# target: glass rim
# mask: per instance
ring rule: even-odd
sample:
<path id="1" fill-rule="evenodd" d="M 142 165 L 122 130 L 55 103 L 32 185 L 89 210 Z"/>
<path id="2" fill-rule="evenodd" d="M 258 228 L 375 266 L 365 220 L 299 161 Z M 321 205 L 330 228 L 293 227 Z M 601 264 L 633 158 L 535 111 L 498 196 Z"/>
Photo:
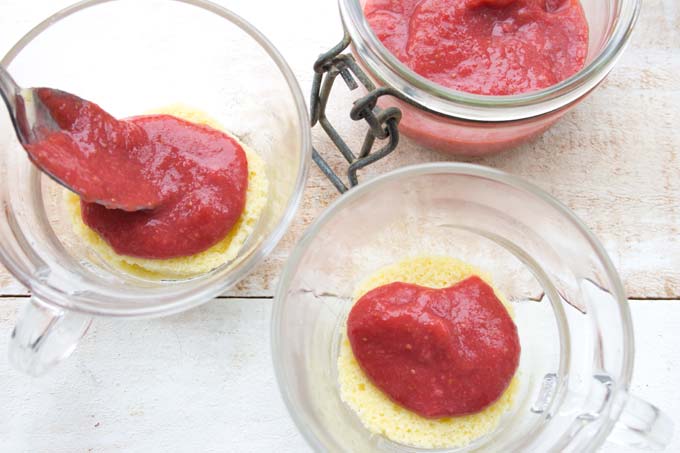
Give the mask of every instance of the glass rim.
<path id="1" fill-rule="evenodd" d="M 360 0 L 338 0 L 343 26 L 350 36 L 357 55 L 379 82 L 397 89 L 408 102 L 429 112 L 447 117 L 478 122 L 499 122 L 524 120 L 558 111 L 576 102 L 599 84 L 613 67 L 628 43 L 641 9 L 641 0 L 617 0 L 616 19 L 610 37 L 594 59 L 573 76 L 545 89 L 517 95 L 493 96 L 473 94 L 451 89 L 435 83 L 417 74 L 397 59 L 382 43 L 373 32 L 364 15 Z"/>
<path id="2" fill-rule="evenodd" d="M 621 375 L 614 381 L 614 393 L 627 392 L 632 378 L 634 359 L 634 343 L 632 319 L 623 284 L 609 256 L 598 239 L 575 213 L 561 202 L 537 186 L 514 175 L 482 165 L 464 163 L 436 162 L 406 166 L 376 177 L 351 189 L 330 204 L 308 227 L 290 254 L 281 273 L 273 301 L 270 329 L 271 333 L 270 342 L 274 371 L 280 393 L 288 411 L 296 426 L 310 446 L 318 451 L 323 451 L 324 447 L 310 430 L 308 421 L 303 409 L 294 401 L 289 392 L 292 383 L 288 381 L 284 375 L 280 340 L 283 310 L 291 282 L 303 257 L 322 228 L 328 223 L 353 200 L 373 191 L 377 191 L 387 183 L 417 176 L 440 174 L 474 176 L 502 183 L 538 198 L 552 207 L 573 225 L 584 237 L 599 259 L 612 286 L 612 295 L 616 301 L 623 328 L 622 360 Z M 613 429 L 618 419 L 609 416 L 603 423 L 593 439 L 594 444 L 600 445 Z"/>
<path id="3" fill-rule="evenodd" d="M 218 280 L 212 275 L 206 280 L 186 280 L 192 283 L 174 287 L 170 284 L 162 295 L 155 294 L 118 295 L 118 300 L 135 300 L 140 305 L 121 307 L 117 304 L 101 303 L 102 299 L 108 299 L 98 294 L 88 298 L 65 293 L 37 280 L 13 261 L 4 248 L 0 246 L 0 260 L 18 281 L 31 290 L 32 295 L 66 309 L 97 316 L 126 317 L 153 317 L 178 313 L 202 304 L 219 295 L 240 281 L 274 249 L 288 229 L 301 202 L 312 154 L 312 140 L 306 103 L 297 80 L 288 64 L 276 47 L 254 26 L 237 14 L 208 0 L 164 0 L 168 3 L 182 3 L 202 9 L 230 22 L 244 32 L 261 47 L 278 68 L 286 81 L 295 105 L 298 120 L 301 126 L 297 132 L 301 148 L 298 172 L 292 193 L 286 204 L 282 216 L 271 232 L 254 249 Z M 118 2 L 124 0 L 83 0 L 58 11 L 42 21 L 20 38 L 0 60 L 0 64 L 8 67 L 17 55 L 41 33 L 60 21 L 80 11 L 100 4 Z M 168 299 L 167 303 L 148 306 L 143 304 L 143 300 L 158 300 L 160 296 Z"/>

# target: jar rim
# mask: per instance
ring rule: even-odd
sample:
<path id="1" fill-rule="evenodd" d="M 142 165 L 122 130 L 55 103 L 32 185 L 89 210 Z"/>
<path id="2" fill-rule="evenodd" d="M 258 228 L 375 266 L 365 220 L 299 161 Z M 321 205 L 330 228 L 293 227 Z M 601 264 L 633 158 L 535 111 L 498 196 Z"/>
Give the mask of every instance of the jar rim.
<path id="1" fill-rule="evenodd" d="M 573 76 L 547 88 L 522 94 L 503 96 L 480 95 L 455 90 L 435 83 L 414 72 L 394 56 L 382 43 L 373 32 L 364 15 L 360 0 L 338 0 L 343 26 L 351 38 L 355 54 L 378 82 L 397 89 L 406 101 L 426 111 L 450 118 L 481 122 L 502 122 L 523 120 L 556 112 L 576 102 L 596 87 L 609 73 L 627 45 L 640 13 L 641 0 L 616 0 L 615 19 L 610 36 L 596 57 Z"/>

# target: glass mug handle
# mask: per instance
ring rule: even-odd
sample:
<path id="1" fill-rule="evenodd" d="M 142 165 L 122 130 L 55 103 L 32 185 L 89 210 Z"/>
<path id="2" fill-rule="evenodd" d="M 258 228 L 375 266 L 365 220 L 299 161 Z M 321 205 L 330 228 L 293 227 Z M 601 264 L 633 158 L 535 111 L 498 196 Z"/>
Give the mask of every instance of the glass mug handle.
<path id="1" fill-rule="evenodd" d="M 9 347 L 9 360 L 17 369 L 33 376 L 40 376 L 73 352 L 78 342 L 87 331 L 93 318 L 86 315 L 56 307 L 33 295 L 29 302 L 20 308 L 15 327 L 12 332 Z"/>
<path id="2" fill-rule="evenodd" d="M 653 450 L 657 451 L 664 450 L 669 444 L 673 436 L 674 429 L 672 420 L 657 407 L 632 395 L 626 395 L 625 405 L 618 421 L 608 439 L 611 442 L 644 450 Z"/>

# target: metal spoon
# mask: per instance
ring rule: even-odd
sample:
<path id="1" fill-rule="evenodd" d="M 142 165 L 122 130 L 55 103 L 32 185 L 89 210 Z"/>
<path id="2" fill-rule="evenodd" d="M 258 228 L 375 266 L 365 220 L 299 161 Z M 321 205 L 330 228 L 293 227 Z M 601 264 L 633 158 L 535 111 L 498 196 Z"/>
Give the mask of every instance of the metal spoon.
<path id="1" fill-rule="evenodd" d="M 106 174 L 96 174 L 97 179 L 103 181 L 101 186 L 102 190 L 96 190 L 91 193 L 84 193 L 83 189 L 77 190 L 69 182 L 56 175 L 37 159 L 30 148 L 41 142 L 50 133 L 67 132 L 61 129 L 53 117 L 50 110 L 40 98 L 46 94 L 50 95 L 67 96 L 70 101 L 84 111 L 90 106 L 94 106 L 111 120 L 115 120 L 92 103 L 69 93 L 49 88 L 21 88 L 4 67 L 0 64 L 0 94 L 8 108 L 15 131 L 20 143 L 27 152 L 32 162 L 41 170 L 61 185 L 79 195 L 85 200 L 95 202 L 108 208 L 129 211 L 149 209 L 156 207 L 160 202 L 154 195 L 142 195 L 132 199 L 124 200 L 106 191 Z M 140 178 L 133 174 L 130 179 L 135 184 L 139 184 Z M 147 193 L 151 191 L 148 185 L 144 186 L 142 181 L 141 191 Z"/>

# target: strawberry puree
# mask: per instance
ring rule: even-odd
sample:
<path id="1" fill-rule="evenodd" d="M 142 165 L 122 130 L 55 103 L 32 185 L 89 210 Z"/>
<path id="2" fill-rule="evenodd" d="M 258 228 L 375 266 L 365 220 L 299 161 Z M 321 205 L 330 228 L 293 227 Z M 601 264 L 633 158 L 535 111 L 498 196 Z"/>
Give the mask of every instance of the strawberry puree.
<path id="1" fill-rule="evenodd" d="M 133 118 L 128 120 L 145 131 L 155 147 L 154 160 L 150 167 L 152 172 L 158 176 L 157 182 L 163 196 L 163 205 L 151 210 L 129 212 L 108 209 L 99 204 L 82 202 L 82 216 L 85 223 L 100 234 L 118 254 L 148 258 L 164 259 L 195 254 L 207 249 L 224 238 L 238 220 L 244 208 L 247 185 L 247 162 L 241 146 L 231 137 L 207 126 L 198 125 L 167 115 L 155 115 Z"/>
<path id="2" fill-rule="evenodd" d="M 518 367 L 520 351 L 520 345 L 516 327 L 505 307 L 496 296 L 492 288 L 478 277 L 471 277 L 449 288 L 435 289 L 398 282 L 376 288 L 359 299 L 350 312 L 347 329 L 352 350 L 359 364 L 371 381 L 396 403 L 426 418 L 438 418 L 463 415 L 479 412 L 497 400 L 507 388 Z"/>
<path id="3" fill-rule="evenodd" d="M 97 106 L 69 94 L 44 89 L 39 95 L 55 121 L 64 131 L 43 131 L 43 139 L 29 148 L 30 156 L 53 175 L 75 189 L 81 196 L 81 210 L 84 223 L 94 230 L 119 254 L 144 258 L 163 259 L 192 255 L 204 251 L 224 238 L 236 223 L 244 210 L 248 178 L 248 168 L 244 149 L 232 138 L 223 132 L 166 115 L 142 116 L 118 121 Z M 126 209 L 110 209 L 94 201 L 112 201 Z"/>
<path id="4" fill-rule="evenodd" d="M 510 95 L 539 90 L 554 85 L 578 72 L 584 65 L 588 49 L 588 25 L 583 11 L 578 0 L 368 0 L 364 11 L 370 26 L 381 41 L 397 58 L 418 74 L 447 88 L 483 95 Z"/>

